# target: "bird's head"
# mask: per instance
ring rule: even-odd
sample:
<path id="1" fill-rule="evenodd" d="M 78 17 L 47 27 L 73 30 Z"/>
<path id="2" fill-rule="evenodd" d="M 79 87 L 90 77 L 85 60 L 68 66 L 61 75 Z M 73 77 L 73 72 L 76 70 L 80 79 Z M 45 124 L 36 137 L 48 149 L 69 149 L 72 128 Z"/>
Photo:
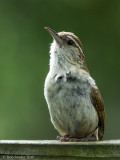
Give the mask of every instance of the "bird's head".
<path id="1" fill-rule="evenodd" d="M 62 32 L 56 33 L 55 31 L 48 27 L 45 27 L 46 30 L 50 33 L 53 38 L 53 42 L 52 42 L 50 50 L 51 56 L 52 58 L 52 54 L 53 54 L 58 57 L 61 57 L 65 59 L 70 63 L 74 65 L 80 65 L 84 67 L 84 65 L 86 65 L 85 61 L 85 57 L 82 45 L 78 37 L 73 34 L 74 33 L 68 32 Z"/>

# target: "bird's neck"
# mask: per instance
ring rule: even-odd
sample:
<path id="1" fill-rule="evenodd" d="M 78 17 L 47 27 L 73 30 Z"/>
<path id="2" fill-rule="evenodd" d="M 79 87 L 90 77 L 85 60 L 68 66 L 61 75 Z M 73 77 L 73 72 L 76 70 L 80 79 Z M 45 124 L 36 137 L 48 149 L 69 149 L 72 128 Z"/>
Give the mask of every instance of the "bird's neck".
<path id="1" fill-rule="evenodd" d="M 50 64 L 50 71 L 53 72 L 57 73 L 62 72 L 60 73 L 65 72 L 70 72 L 71 66 L 71 65 L 65 58 L 65 57 L 59 55 L 59 57 L 57 54 L 57 56 L 53 53 L 52 55 L 51 53 Z"/>
<path id="2" fill-rule="evenodd" d="M 72 73 L 76 73 L 78 69 L 79 70 L 84 70 L 84 71 L 89 73 L 88 68 L 87 70 L 86 62 L 85 65 L 83 64 L 78 63 L 80 62 L 74 61 L 70 61 L 65 57 L 64 56 L 59 54 L 60 55 L 56 55 L 56 53 L 52 53 L 51 55 L 50 62 L 50 71 L 52 74 L 53 75 L 60 73 L 63 74 L 71 72 Z"/>

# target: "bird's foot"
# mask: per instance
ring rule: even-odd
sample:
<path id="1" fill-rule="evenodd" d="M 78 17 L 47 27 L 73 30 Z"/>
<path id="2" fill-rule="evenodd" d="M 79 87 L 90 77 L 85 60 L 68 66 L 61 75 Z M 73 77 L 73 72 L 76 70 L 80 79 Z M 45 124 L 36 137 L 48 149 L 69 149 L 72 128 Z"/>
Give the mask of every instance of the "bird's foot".
<path id="1" fill-rule="evenodd" d="M 69 142 L 70 137 L 67 135 L 63 136 L 57 136 L 57 138 L 56 139 L 61 141 L 62 142 Z"/>
<path id="2" fill-rule="evenodd" d="M 83 138 L 81 138 L 69 137 L 69 135 L 66 135 L 62 137 L 61 136 L 57 136 L 57 140 L 60 140 L 62 142 L 82 142 L 93 141 L 97 141 L 97 140 L 96 136 L 92 133 L 89 134 L 89 135 Z"/>

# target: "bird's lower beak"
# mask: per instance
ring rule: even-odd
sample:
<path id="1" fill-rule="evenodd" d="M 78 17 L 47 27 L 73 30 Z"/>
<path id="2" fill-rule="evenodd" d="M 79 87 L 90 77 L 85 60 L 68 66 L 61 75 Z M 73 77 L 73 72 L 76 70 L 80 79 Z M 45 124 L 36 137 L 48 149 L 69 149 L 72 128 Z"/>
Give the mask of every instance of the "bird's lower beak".
<path id="1" fill-rule="evenodd" d="M 45 28 L 51 35 L 56 41 L 57 42 L 61 45 L 63 44 L 63 42 L 61 38 L 59 36 L 55 31 L 48 27 L 45 27 Z"/>

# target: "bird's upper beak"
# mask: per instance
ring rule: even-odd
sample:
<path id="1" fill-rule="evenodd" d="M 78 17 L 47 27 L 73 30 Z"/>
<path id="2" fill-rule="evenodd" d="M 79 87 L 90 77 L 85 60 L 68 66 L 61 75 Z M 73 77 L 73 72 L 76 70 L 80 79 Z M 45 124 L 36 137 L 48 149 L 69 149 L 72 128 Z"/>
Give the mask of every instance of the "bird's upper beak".
<path id="1" fill-rule="evenodd" d="M 51 35 L 56 41 L 57 42 L 61 45 L 63 44 L 63 42 L 61 38 L 59 36 L 55 31 L 48 27 L 45 27 L 45 28 Z"/>

